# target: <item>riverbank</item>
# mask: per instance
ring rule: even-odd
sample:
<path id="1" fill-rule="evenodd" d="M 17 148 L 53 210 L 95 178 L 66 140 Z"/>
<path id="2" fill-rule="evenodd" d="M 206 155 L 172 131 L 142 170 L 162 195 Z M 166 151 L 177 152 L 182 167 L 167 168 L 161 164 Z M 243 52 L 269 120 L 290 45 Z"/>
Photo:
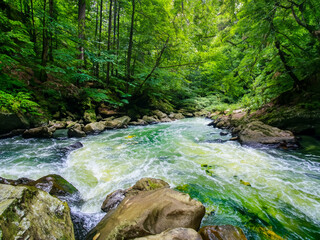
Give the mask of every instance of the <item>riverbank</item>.
<path id="1" fill-rule="evenodd" d="M 318 207 L 317 176 L 319 158 L 310 151 L 306 154 L 299 151 L 280 151 L 276 149 L 263 148 L 262 150 L 245 147 L 234 141 L 228 141 L 232 135 L 221 136 L 225 131 L 207 126 L 211 120 L 200 118 L 191 118 L 172 122 L 142 126 L 132 126 L 122 129 L 105 131 L 97 135 L 90 135 L 80 140 L 83 147 L 66 154 L 64 149 L 79 140 L 74 138 L 24 139 L 18 136 L 10 139 L 0 140 L 0 148 L 3 166 L 0 170 L 0 176 L 12 179 L 23 177 L 37 179 L 49 174 L 59 174 L 70 182 L 80 191 L 83 202 L 82 206 L 70 205 L 71 211 L 81 218 L 89 229 L 95 226 L 103 216 L 100 209 L 106 196 L 118 189 L 127 189 L 143 177 L 159 178 L 169 183 L 173 188 L 185 193 L 203 203 L 206 208 L 206 214 L 202 221 L 201 227 L 211 225 L 232 225 L 241 227 L 248 239 L 261 239 L 269 230 L 284 238 L 292 238 L 297 234 L 303 238 L 315 239 L 313 230 L 318 228 L 314 209 Z"/>

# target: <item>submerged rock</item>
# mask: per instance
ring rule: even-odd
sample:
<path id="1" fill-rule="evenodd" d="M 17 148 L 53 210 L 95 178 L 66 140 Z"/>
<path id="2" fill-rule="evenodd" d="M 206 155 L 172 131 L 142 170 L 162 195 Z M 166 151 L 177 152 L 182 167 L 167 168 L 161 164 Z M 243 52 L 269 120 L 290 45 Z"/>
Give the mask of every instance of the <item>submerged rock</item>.
<path id="1" fill-rule="evenodd" d="M 57 198 L 51 196 L 47 193 L 33 187 L 19 186 L 13 186 L 0 184 L 0 217 L 1 239 L 66 239 L 74 240 L 74 231 L 69 208 L 67 203 L 61 201 Z"/>
<path id="2" fill-rule="evenodd" d="M 222 226 L 206 226 L 200 229 L 199 233 L 201 234 L 203 240 L 245 240 L 247 239 L 241 228 L 229 225 L 226 225 Z"/>
<path id="3" fill-rule="evenodd" d="M 187 228 L 174 228 L 176 229 L 167 230 L 163 232 L 160 234 L 143 237 L 139 238 L 135 238 L 134 240 L 202 240 L 202 236 L 193 229 Z"/>
<path id="4" fill-rule="evenodd" d="M 168 229 L 180 227 L 198 229 L 200 225 L 201 220 L 205 213 L 205 208 L 201 203 L 193 199 L 191 199 L 189 195 L 180 193 L 168 188 L 161 188 L 161 189 L 146 191 L 141 191 L 136 195 L 126 197 L 114 211 L 110 211 L 94 229 L 90 231 L 86 238 L 90 240 L 99 235 L 99 239 L 127 239 L 141 237 L 151 235 L 158 234 Z"/>
<path id="5" fill-rule="evenodd" d="M 48 128 L 50 127 L 43 126 L 45 127 L 39 127 L 26 130 L 22 135 L 25 138 L 51 138 L 56 129 L 53 127 Z"/>

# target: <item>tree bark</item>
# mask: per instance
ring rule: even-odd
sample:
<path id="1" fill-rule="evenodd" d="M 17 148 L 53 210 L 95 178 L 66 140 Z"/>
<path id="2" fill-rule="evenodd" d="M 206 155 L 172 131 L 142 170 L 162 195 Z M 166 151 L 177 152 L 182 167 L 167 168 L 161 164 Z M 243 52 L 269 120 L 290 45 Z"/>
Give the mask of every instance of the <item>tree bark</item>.
<path id="1" fill-rule="evenodd" d="M 100 58 L 101 54 L 101 49 L 102 33 L 102 21 L 103 19 L 102 14 L 103 0 L 101 0 L 100 5 L 100 18 L 99 33 L 99 45 L 98 54 L 98 58 Z M 97 75 L 95 76 L 99 78 L 99 63 L 97 63 L 96 69 L 96 73 Z"/>
<path id="2" fill-rule="evenodd" d="M 80 44 L 79 49 L 80 53 L 78 59 L 82 60 L 84 65 L 84 59 L 85 61 L 84 54 L 84 47 L 83 45 L 85 33 L 85 18 L 86 4 L 85 0 L 79 0 L 78 3 L 78 33 L 79 33 L 78 37 L 80 41 Z"/>
<path id="3" fill-rule="evenodd" d="M 47 64 L 48 52 L 48 36 L 46 22 L 46 10 L 47 0 L 44 0 L 43 11 L 43 17 L 42 21 L 43 29 L 43 36 L 42 53 L 42 60 L 41 65 L 42 67 L 40 73 L 40 80 L 44 82 L 45 81 L 47 80 L 47 76 L 46 72 L 44 68 L 45 68 Z"/>
<path id="4" fill-rule="evenodd" d="M 132 8 L 131 23 L 129 39 L 128 50 L 127 56 L 126 73 L 127 80 L 129 81 L 131 73 L 130 66 L 131 68 L 132 47 L 133 49 L 133 32 L 134 24 L 135 6 L 135 0 L 132 0 Z"/>
<path id="5" fill-rule="evenodd" d="M 113 0 L 110 0 L 109 9 L 108 27 L 108 34 L 107 47 L 108 55 L 110 54 L 111 44 L 111 38 L 112 22 L 112 10 Z M 107 66 L 106 81 L 107 85 L 109 85 L 110 81 L 110 63 L 108 60 Z"/>
<path id="6" fill-rule="evenodd" d="M 53 62 L 54 58 L 53 60 L 53 27 L 54 11 L 54 2 L 53 0 L 49 0 L 49 31 L 48 35 L 50 43 L 49 50 L 49 61 Z"/>
<path id="7" fill-rule="evenodd" d="M 116 45 L 116 39 L 117 33 L 116 35 L 117 25 L 117 0 L 114 0 L 114 5 L 113 10 L 114 8 L 113 19 L 113 42 L 112 44 L 113 54 L 115 53 Z M 111 73 L 112 77 L 114 74 L 114 70 L 115 66 L 116 65 L 112 64 L 112 68 Z"/>

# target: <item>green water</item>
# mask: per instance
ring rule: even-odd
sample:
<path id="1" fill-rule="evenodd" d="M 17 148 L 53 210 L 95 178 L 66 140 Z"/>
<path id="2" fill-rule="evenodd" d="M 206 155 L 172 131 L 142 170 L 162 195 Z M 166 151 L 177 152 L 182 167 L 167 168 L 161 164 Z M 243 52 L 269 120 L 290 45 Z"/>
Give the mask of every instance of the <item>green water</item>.
<path id="1" fill-rule="evenodd" d="M 237 142 L 225 141 L 231 136 L 220 136 L 221 130 L 206 126 L 211 121 L 200 118 L 194 118 L 169 123 L 111 131 L 81 139 L 84 147 L 73 152 L 67 156 L 63 154 L 62 148 L 79 140 L 69 139 L 59 140 L 55 139 L 41 140 L 37 139 L 25 140 L 19 137 L 0 141 L 0 153 L 1 163 L 0 176 L 10 178 L 28 177 L 35 179 L 51 173 L 59 173 L 79 189 L 85 202 L 80 211 L 84 213 L 99 213 L 101 204 L 107 194 L 114 190 L 131 186 L 142 177 L 150 177 L 161 178 L 180 191 L 188 193 L 202 202 L 206 207 L 207 213 L 201 225 L 233 224 L 242 228 L 249 239 L 320 239 L 320 159 L 319 144 L 315 142 L 309 143 L 305 141 L 304 149 L 295 152 L 264 149 L 260 150 L 240 146 Z M 252 186 L 245 186 L 242 182 L 248 182 Z"/>

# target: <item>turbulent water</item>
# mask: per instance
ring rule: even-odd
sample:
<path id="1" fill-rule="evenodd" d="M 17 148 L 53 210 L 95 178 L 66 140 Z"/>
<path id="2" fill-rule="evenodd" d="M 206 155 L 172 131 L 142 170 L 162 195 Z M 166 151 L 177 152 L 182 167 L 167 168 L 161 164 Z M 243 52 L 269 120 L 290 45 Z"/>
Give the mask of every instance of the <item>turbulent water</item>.
<path id="1" fill-rule="evenodd" d="M 0 157 L 1 161 L 0 176 L 13 179 L 24 177 L 36 179 L 48 174 L 56 173 L 61 175 L 79 189 L 85 201 L 80 210 L 82 214 L 97 213 L 92 225 L 101 217 L 100 206 L 106 195 L 114 190 L 131 186 L 142 177 L 150 177 L 161 178 L 180 191 L 188 193 L 205 205 L 207 213 L 201 225 L 215 225 L 230 224 L 242 227 L 249 239 L 320 239 L 320 158 L 319 145 L 309 142 L 304 149 L 295 152 L 265 149 L 259 150 L 248 147 L 243 147 L 237 142 L 227 141 L 231 135 L 220 136 L 221 130 L 207 126 L 209 120 L 197 118 L 143 127 L 131 127 L 127 129 L 107 131 L 101 134 L 81 139 L 84 147 L 66 155 L 63 148 L 79 140 L 76 139 L 36 139 L 26 140 L 19 137 L 10 139 L 0 140 Z"/>

